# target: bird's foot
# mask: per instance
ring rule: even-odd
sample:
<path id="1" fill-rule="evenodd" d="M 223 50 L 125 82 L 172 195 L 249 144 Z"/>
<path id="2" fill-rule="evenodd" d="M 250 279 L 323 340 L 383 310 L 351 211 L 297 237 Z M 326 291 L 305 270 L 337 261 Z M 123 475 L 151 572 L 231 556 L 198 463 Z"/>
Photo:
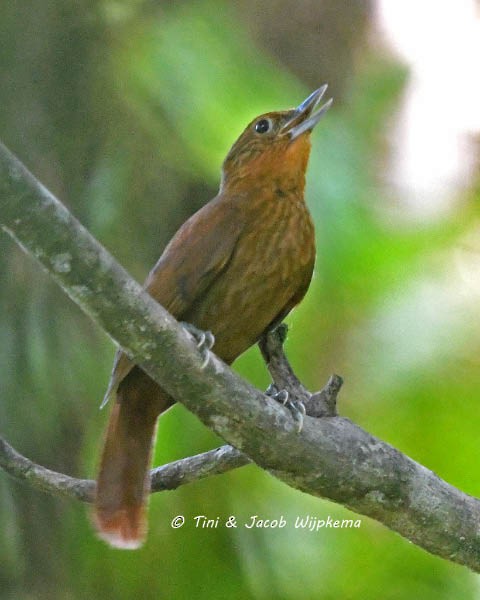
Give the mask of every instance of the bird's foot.
<path id="1" fill-rule="evenodd" d="M 213 347 L 215 342 L 215 338 L 213 334 L 209 331 L 204 331 L 187 322 L 182 322 L 180 323 L 187 332 L 193 337 L 197 344 L 197 348 L 199 351 L 203 359 L 203 362 L 201 368 L 204 369 L 207 365 L 209 361 L 210 357 L 210 351 Z"/>
<path id="2" fill-rule="evenodd" d="M 300 400 L 290 399 L 289 393 L 286 389 L 278 390 L 275 385 L 271 384 L 267 389 L 265 393 L 286 407 L 290 412 L 296 424 L 298 434 L 303 430 L 304 419 L 306 412 L 305 404 Z"/>

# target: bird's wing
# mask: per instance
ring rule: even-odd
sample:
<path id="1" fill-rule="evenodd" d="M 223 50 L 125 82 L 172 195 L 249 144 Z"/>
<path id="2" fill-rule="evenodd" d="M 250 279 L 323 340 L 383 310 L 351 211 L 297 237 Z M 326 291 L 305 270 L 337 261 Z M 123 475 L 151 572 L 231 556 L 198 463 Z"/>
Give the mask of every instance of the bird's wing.
<path id="1" fill-rule="evenodd" d="M 244 222 L 239 212 L 237 202 L 232 199 L 226 200 L 221 196 L 217 196 L 185 222 L 172 239 L 145 281 L 145 290 L 177 319 L 181 320 L 183 315 L 202 295 L 212 284 L 227 265 L 231 258 L 243 227 Z M 102 404 L 103 407 L 120 383 L 135 365 L 122 351 L 118 350 L 115 358 L 109 385 Z"/>
<path id="2" fill-rule="evenodd" d="M 223 270 L 231 258 L 243 227 L 243 221 L 239 213 L 238 204 L 233 200 L 225 200 L 222 196 L 218 196 L 186 221 L 174 236 L 157 263 L 148 276 L 145 286 L 150 295 L 179 320 L 209 287 Z"/>
<path id="3" fill-rule="evenodd" d="M 108 386 L 101 404 L 100 405 L 100 409 L 104 408 L 117 388 L 119 384 L 131 370 L 133 368 L 134 364 L 121 349 L 117 349 L 115 355 L 111 374 Z"/>

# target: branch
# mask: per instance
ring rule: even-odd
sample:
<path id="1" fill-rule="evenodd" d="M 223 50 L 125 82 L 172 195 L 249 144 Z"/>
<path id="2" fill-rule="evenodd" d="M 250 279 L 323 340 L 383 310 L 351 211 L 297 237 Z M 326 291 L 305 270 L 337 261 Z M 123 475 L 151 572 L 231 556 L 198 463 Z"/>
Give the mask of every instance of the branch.
<path id="1" fill-rule="evenodd" d="M 160 466 L 151 470 L 150 493 L 175 489 L 183 485 L 211 476 L 221 474 L 250 463 L 250 458 L 228 444 L 216 449 Z M 94 501 L 96 484 L 95 480 L 79 479 L 48 469 L 35 463 L 22 455 L 0 436 L 0 467 L 16 479 L 28 482 L 31 486 L 44 492 L 89 503 Z M 289 373 L 288 382 L 292 395 L 300 399 L 299 389 L 311 398 L 316 397 L 305 390 L 293 372 L 283 351 L 283 342 L 286 337 L 287 326 L 282 325 L 266 336 L 264 342 L 267 353 L 275 354 L 275 358 L 269 366 L 275 383 L 283 388 L 285 373 Z M 334 375 L 320 394 L 329 397 L 334 406 L 340 386 Z M 301 386 L 295 391 L 296 385 Z"/>
<path id="2" fill-rule="evenodd" d="M 259 345 L 261 352 L 274 383 L 272 391 L 286 390 L 291 400 L 304 404 L 308 416 L 319 418 L 337 416 L 336 405 L 337 396 L 343 383 L 342 377 L 333 374 L 327 384 L 321 391 L 311 394 L 298 379 L 292 369 L 283 350 L 283 344 L 286 339 L 288 329 L 286 324 L 281 323 L 275 330 L 271 331 L 260 340 Z"/>
<path id="3" fill-rule="evenodd" d="M 31 461 L 19 453 L 0 436 L 0 467 L 16 479 L 28 482 L 32 486 L 40 490 L 51 494 L 74 499 L 89 503 L 93 502 L 96 484 L 95 480 L 78 479 L 50 470 Z M 249 459 L 230 445 L 221 447 L 192 457 L 175 461 L 151 470 L 151 493 L 175 489 L 183 485 L 209 476 L 221 474 L 249 463 Z"/>
<path id="4" fill-rule="evenodd" d="M 456 489 L 440 479 L 432 472 L 342 417 L 314 418 L 307 416 L 301 433 L 297 435 L 295 424 L 288 410 L 243 380 L 212 354 L 206 367 L 202 368 L 203 358 L 184 329 L 132 279 L 78 222 L 25 168 L 7 149 L 0 145 L 0 224 L 28 253 L 36 257 L 74 301 L 100 326 L 155 380 L 170 394 L 198 416 L 205 424 L 260 466 L 291 486 L 313 495 L 330 499 L 377 520 L 434 554 L 480 571 L 480 502 Z M 174 356 L 176 369 L 169 368 Z"/>

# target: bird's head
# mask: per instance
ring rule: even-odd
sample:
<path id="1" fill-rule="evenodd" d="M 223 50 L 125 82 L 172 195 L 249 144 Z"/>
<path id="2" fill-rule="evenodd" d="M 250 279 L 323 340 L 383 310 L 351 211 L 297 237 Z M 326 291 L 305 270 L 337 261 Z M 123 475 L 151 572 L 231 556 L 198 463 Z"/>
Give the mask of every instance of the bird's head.
<path id="1" fill-rule="evenodd" d="M 324 85 L 307 97 L 297 108 L 284 111 L 266 113 L 257 117 L 249 124 L 230 150 L 223 164 L 222 179 L 222 189 L 230 186 L 239 190 L 270 186 L 283 187 L 302 185 L 302 192 L 310 150 L 310 133 L 331 105 L 332 99 L 320 106 L 320 102 L 328 86 Z"/>

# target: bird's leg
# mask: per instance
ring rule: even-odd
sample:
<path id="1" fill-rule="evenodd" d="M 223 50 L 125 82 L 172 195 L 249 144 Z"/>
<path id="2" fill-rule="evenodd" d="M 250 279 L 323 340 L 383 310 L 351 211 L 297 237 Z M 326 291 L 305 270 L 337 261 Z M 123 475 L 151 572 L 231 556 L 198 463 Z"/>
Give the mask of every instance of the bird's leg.
<path id="1" fill-rule="evenodd" d="M 332 375 L 324 388 L 320 391 L 313 394 L 307 390 L 295 375 L 287 359 L 283 349 L 283 344 L 286 338 L 287 327 L 284 323 L 266 332 L 259 342 L 261 352 L 274 382 L 268 389 L 266 394 L 278 400 L 290 410 L 297 425 L 297 429 L 301 431 L 305 414 L 317 418 L 337 416 L 336 399 L 343 382 L 342 378 L 337 375 Z"/>
<path id="2" fill-rule="evenodd" d="M 283 344 L 286 338 L 288 329 L 286 324 L 282 323 L 266 333 L 259 342 L 259 346 L 265 361 L 275 383 L 270 385 L 266 392 L 266 394 L 283 404 L 291 413 L 296 425 L 297 431 L 301 433 L 306 413 L 305 401 L 310 397 L 310 393 L 304 387 L 294 374 L 283 352 Z M 278 366 L 282 367 L 280 370 Z"/>
<path id="3" fill-rule="evenodd" d="M 306 409 L 304 403 L 298 399 L 291 399 L 287 389 L 278 390 L 274 384 L 270 384 L 265 393 L 267 395 L 280 403 L 290 411 L 297 427 L 297 432 L 300 433 L 303 428 L 303 424 L 306 413 Z"/>
<path id="4" fill-rule="evenodd" d="M 193 337 L 197 344 L 197 347 L 204 361 L 201 367 L 202 369 L 206 367 L 209 361 L 210 355 L 210 351 L 213 347 L 215 342 L 215 338 L 213 334 L 209 331 L 204 331 L 196 327 L 190 323 L 184 322 L 180 322 L 183 328 Z"/>

